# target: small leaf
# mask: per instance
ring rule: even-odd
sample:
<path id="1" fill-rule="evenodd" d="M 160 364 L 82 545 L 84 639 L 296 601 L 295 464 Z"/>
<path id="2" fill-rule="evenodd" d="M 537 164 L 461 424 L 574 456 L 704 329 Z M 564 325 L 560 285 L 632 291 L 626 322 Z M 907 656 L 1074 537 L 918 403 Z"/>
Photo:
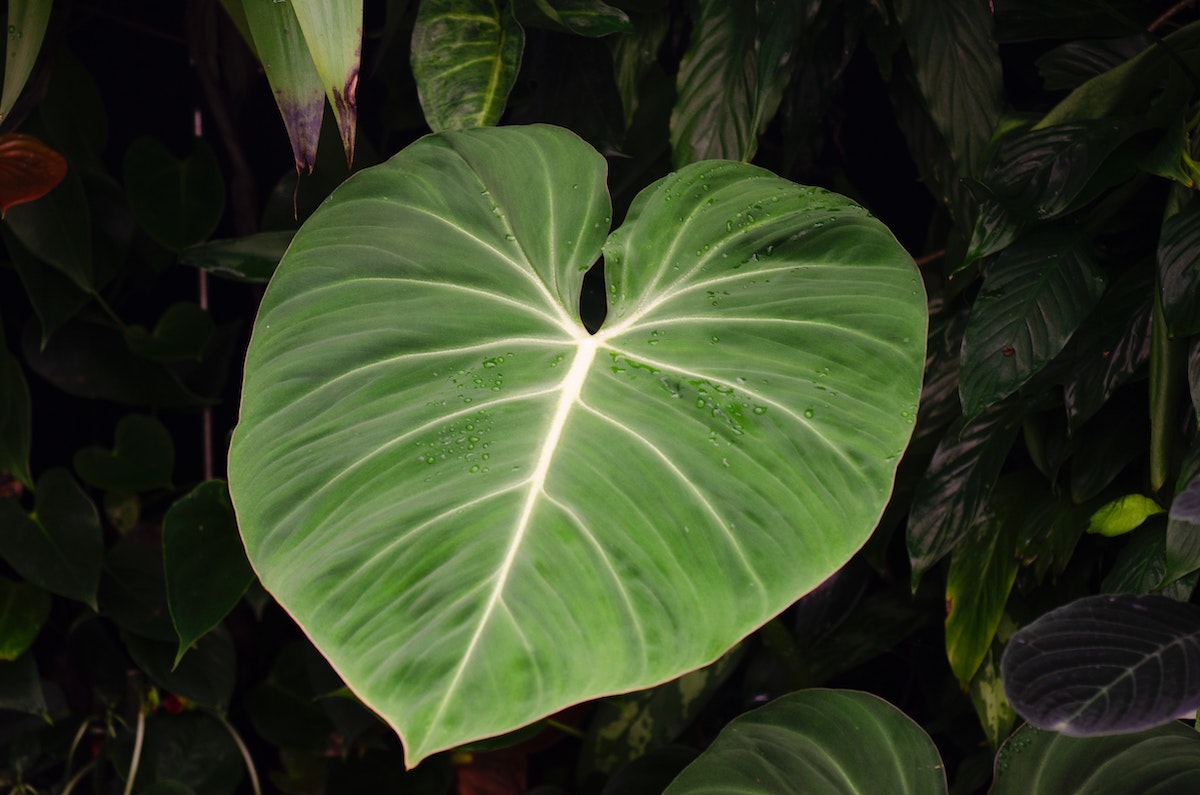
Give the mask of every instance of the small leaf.
<path id="1" fill-rule="evenodd" d="M 30 134 L 8 133 L 0 136 L 0 216 L 4 216 L 12 206 L 36 200 L 47 194 L 63 180 L 67 172 L 67 161 L 58 153 Z"/>
<path id="2" fill-rule="evenodd" d="M 81 601 L 95 608 L 102 556 L 102 535 L 98 513 L 88 497 L 64 469 L 51 469 L 38 480 L 35 495 L 35 511 L 32 517 L 25 513 L 14 499 L 0 499 L 0 553 L 23 578 L 49 591 Z"/>
<path id="3" fill-rule="evenodd" d="M 917 724 L 884 700 L 863 692 L 817 689 L 794 692 L 731 721 L 705 751 L 675 779 L 663 795 L 807 795 L 853 795 L 884 792 L 929 795 L 947 792 L 944 768 L 934 743 Z"/>
<path id="4" fill-rule="evenodd" d="M 1064 240 L 1029 240 L 1008 249 L 993 263 L 978 294 L 963 339 L 960 387 L 964 413 L 969 419 L 1013 393 L 1057 356 L 1101 296 L 1105 279 L 1089 255 Z"/>
<path id="5" fill-rule="evenodd" d="M 241 543 L 225 482 L 213 480 L 203 483 L 173 504 L 163 520 L 163 553 L 168 603 L 179 642 L 178 661 L 190 645 L 218 624 L 237 603 L 254 577 Z"/>
<path id="6" fill-rule="evenodd" d="M 25 85 L 37 59 L 44 37 L 53 3 L 52 0 L 8 0 L 7 43 L 4 70 L 3 91 L 0 97 L 0 121 L 6 121 L 9 113 Z"/>
<path id="7" fill-rule="evenodd" d="M 357 96 L 362 42 L 363 0 L 339 0 L 331 3 L 326 0 L 290 0 L 336 120 L 348 163 L 352 163 L 354 158 L 357 116 Z"/>
<path id="8" fill-rule="evenodd" d="M 12 662 L 26 652 L 32 645 L 49 615 L 52 600 L 47 592 L 30 583 L 13 581 L 0 576 L 0 662 Z"/>
<path id="9" fill-rule="evenodd" d="M 1188 484 L 1186 488 L 1177 493 L 1170 506 L 1166 538 L 1166 569 L 1163 580 L 1164 585 L 1200 569 L 1200 475 L 1196 475 Z"/>
<path id="10" fill-rule="evenodd" d="M 960 176 L 978 173 L 980 156 L 999 120 L 1003 104 L 1003 89 L 999 51 L 992 32 L 992 15 L 983 0 L 897 0 L 894 9 L 913 63 L 916 80 L 931 116 L 950 147 Z"/>
<path id="11" fill-rule="evenodd" d="M 1011 405 L 1001 404 L 983 413 L 973 422 L 957 421 L 947 430 L 916 490 L 908 521 L 908 550 L 912 567 L 912 579 L 914 587 L 922 574 L 957 546 L 984 508 L 1020 428 L 1019 415 Z"/>
<path id="12" fill-rule="evenodd" d="M 1152 499 L 1140 494 L 1129 494 L 1116 499 L 1103 506 L 1092 515 L 1089 521 L 1088 533 L 1113 537 L 1125 534 L 1139 527 L 1150 516 L 1164 512 L 1163 508 Z"/>
<path id="13" fill-rule="evenodd" d="M 174 253 L 207 239 L 217 227 L 225 206 L 225 184 L 214 154 L 204 139 L 196 139 L 194 152 L 182 160 L 175 158 L 158 139 L 143 137 L 134 141 L 126 151 L 122 169 L 124 183 L 132 210 L 149 235 Z"/>
<path id="14" fill-rule="evenodd" d="M 288 2 L 264 2 L 252 0 L 226 0 L 227 9 L 233 6 L 244 12 L 244 19 L 288 132 L 297 172 L 313 173 L 325 105 L 325 92 L 292 3 Z"/>
<path id="15" fill-rule="evenodd" d="M 1158 248 L 1157 260 L 1163 312 L 1170 335 L 1180 337 L 1200 333 L 1200 269 L 1196 266 L 1200 258 L 1200 201 L 1191 201 L 1181 210 L 1164 221 Z"/>
<path id="16" fill-rule="evenodd" d="M 495 125 L 501 117 L 520 65 L 524 46 L 524 33 L 510 6 L 501 11 L 495 0 L 421 0 L 413 33 L 411 55 L 413 71 L 426 121 L 435 132 Z"/>
<path id="17" fill-rule="evenodd" d="M 1048 613 L 1018 631 L 1008 643 L 1001 665 L 1008 697 L 1018 712 L 1033 725 L 1077 737 L 1135 731 L 1163 724 L 1200 706 L 1200 607 L 1155 595 L 1120 594 L 1084 597 Z"/>
<path id="18" fill-rule="evenodd" d="M 76 453 L 73 463 L 76 471 L 84 482 L 99 489 L 138 492 L 170 487 L 174 460 L 174 445 L 170 434 L 159 420 L 143 415 L 127 415 L 116 426 L 114 449 L 110 451 L 97 447 L 84 448 Z"/>
<path id="19" fill-rule="evenodd" d="M 233 239 L 217 240 L 191 247 L 181 252 L 180 261 L 184 264 L 200 268 L 216 276 L 242 282 L 263 284 L 267 283 L 295 234 L 292 230 L 259 233 Z"/>
<path id="20" fill-rule="evenodd" d="M 139 325 L 125 327 L 125 338 L 131 350 L 145 358 L 162 362 L 200 360 L 214 329 L 212 316 L 194 302 L 179 302 L 168 307 L 151 332 Z"/>
<path id="21" fill-rule="evenodd" d="M 3 335 L 0 331 L 0 472 L 9 472 L 26 486 L 32 488 L 34 484 L 30 470 L 31 429 L 32 421 L 29 389 L 19 362 L 4 346 Z"/>

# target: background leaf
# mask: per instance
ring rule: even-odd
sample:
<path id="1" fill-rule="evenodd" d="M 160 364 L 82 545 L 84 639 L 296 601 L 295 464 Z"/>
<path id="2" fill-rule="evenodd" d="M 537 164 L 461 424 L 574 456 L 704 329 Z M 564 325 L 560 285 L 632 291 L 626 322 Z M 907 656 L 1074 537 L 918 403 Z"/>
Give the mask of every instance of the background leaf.
<path id="1" fill-rule="evenodd" d="M 3 345 L 3 335 L 0 333 L 0 471 L 9 472 L 27 487 L 33 487 L 33 478 L 30 470 L 31 430 L 32 419 L 29 389 L 19 362 Z"/>
<path id="2" fill-rule="evenodd" d="M 33 643 L 50 613 L 51 601 L 48 593 L 34 585 L 24 582 L 17 582 L 0 576 L 0 662 L 11 663 L 27 651 Z"/>
<path id="3" fill-rule="evenodd" d="M 1035 725 L 1073 736 L 1099 735 L 1135 731 L 1159 725 L 1200 707 L 1200 687 L 1195 673 L 1200 667 L 1200 607 L 1153 595 L 1120 594 L 1085 597 L 1050 612 L 1018 631 L 1009 642 L 1001 666 L 1009 699 L 1020 714 Z"/>
<path id="4" fill-rule="evenodd" d="M 52 0 L 9 0 L 7 19 L 7 41 L 5 55 L 3 90 L 0 96 L 0 120 L 7 120 L 9 113 L 25 85 L 37 59 L 43 40 L 53 4 Z"/>
<path id="5" fill-rule="evenodd" d="M 138 492 L 171 487 L 174 462 L 174 445 L 170 434 L 164 425 L 155 418 L 143 415 L 127 415 L 116 426 L 114 447 L 111 451 L 98 447 L 91 447 L 78 451 L 74 457 L 74 466 L 81 479 L 88 484 L 100 489 Z"/>
<path id="6" fill-rule="evenodd" d="M 1163 313 L 1171 335 L 1181 337 L 1200 333 L 1200 276 L 1197 272 L 1196 263 L 1200 257 L 1200 202 L 1192 201 L 1164 221 L 1158 248 L 1158 282 L 1160 286 Z"/>
<path id="7" fill-rule="evenodd" d="M 11 206 L 33 201 L 42 197 L 62 181 L 67 171 L 67 161 L 58 153 L 31 135 L 14 133 L 0 134 L 0 216 L 4 215 Z M 14 38 L 10 31 L 9 40 Z"/>
<path id="8" fill-rule="evenodd" d="M 217 227 L 225 207 L 225 185 L 214 154 L 204 139 L 197 139 L 192 153 L 182 160 L 175 158 L 161 141 L 151 138 L 141 138 L 133 142 L 125 154 L 122 168 L 126 191 L 132 210 L 148 234 L 165 247 L 176 252 L 207 239 Z"/>
<path id="9" fill-rule="evenodd" d="M 1146 731 L 1106 737 L 1077 738 L 1050 732 L 1030 726 L 1023 727 L 1005 743 L 996 761 L 996 777 L 989 795 L 1028 795 L 1032 793 L 1054 793 L 1058 795 L 1127 795 L 1134 792 L 1144 795 L 1170 795 L 1191 791 L 1200 785 L 1200 739 L 1196 732 L 1180 724 L 1171 724 Z"/>
<path id="10" fill-rule="evenodd" d="M 696 164 L 642 192 L 604 248 L 610 310 L 599 333 L 590 335 L 577 317 L 582 276 L 599 255 L 609 219 L 601 158 L 576 137 L 557 128 L 508 126 L 426 137 L 387 163 L 349 180 L 297 236 L 269 288 L 251 346 L 242 416 L 230 455 L 230 488 L 249 555 L 263 583 L 300 621 L 351 688 L 402 733 L 410 763 L 448 746 L 513 729 L 582 699 L 650 686 L 708 662 L 846 562 L 879 518 L 915 414 L 925 338 L 925 303 L 912 261 L 880 224 L 846 200 L 737 163 Z M 520 700 L 480 700 L 500 682 L 527 694 Z M 564 650 L 606 658 L 603 666 L 572 666 Z M 680 620 L 703 607 L 703 626 Z"/>
<path id="11" fill-rule="evenodd" d="M 1169 519 L 1166 534 L 1166 553 L 1164 583 L 1169 583 L 1200 568 L 1200 476 L 1194 476 L 1185 488 L 1177 493 L 1169 508 Z"/>
<path id="12" fill-rule="evenodd" d="M 731 721 L 706 751 L 677 777 L 663 795 L 697 795 L 738 792 L 747 795 L 826 795 L 844 795 L 886 792 L 928 795 L 947 792 L 944 769 L 934 744 L 918 725 L 884 700 L 862 692 L 831 690 L 804 690 L 786 696 Z"/>
<path id="13" fill-rule="evenodd" d="M 524 32 L 509 6 L 501 10 L 495 0 L 421 0 L 413 32 L 411 63 L 426 121 L 435 132 L 494 125 L 499 121 L 516 77 L 524 48 Z"/>

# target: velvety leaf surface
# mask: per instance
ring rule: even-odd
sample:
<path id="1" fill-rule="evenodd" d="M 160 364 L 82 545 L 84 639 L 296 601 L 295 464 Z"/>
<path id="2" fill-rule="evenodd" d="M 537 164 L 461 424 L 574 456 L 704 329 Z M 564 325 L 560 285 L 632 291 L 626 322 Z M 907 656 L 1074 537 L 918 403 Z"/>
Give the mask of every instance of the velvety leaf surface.
<path id="1" fill-rule="evenodd" d="M 315 163 L 325 105 L 325 94 L 321 78 L 317 71 L 292 3 L 288 2 L 256 2 L 252 0 L 231 0 L 226 6 L 237 6 L 243 13 L 245 23 L 283 118 L 291 145 L 297 171 L 311 174 Z"/>
<path id="2" fill-rule="evenodd" d="M 12 662 L 26 652 L 33 643 L 50 612 L 51 600 L 47 592 L 30 583 L 14 581 L 0 576 L 0 662 Z"/>
<path id="3" fill-rule="evenodd" d="M 964 413 L 969 419 L 996 402 L 1012 394 L 1061 352 L 1074 332 L 1099 299 L 1104 287 L 1103 274 L 1084 251 L 1068 247 L 1047 250 L 1046 246 L 1021 244 L 1007 249 L 992 266 L 977 297 L 963 338 L 960 389 Z"/>
<path id="4" fill-rule="evenodd" d="M 187 647 L 219 623 L 240 599 L 254 576 L 242 547 L 226 484 L 222 481 L 209 481 L 201 484 L 173 504 L 163 520 L 163 552 L 168 604 L 179 639 L 179 656 L 182 657 Z"/>
<path id="5" fill-rule="evenodd" d="M 1164 222 L 1158 248 L 1158 278 L 1161 290 L 1162 306 L 1168 329 L 1173 336 L 1184 337 L 1200 332 L 1200 271 L 1195 265 L 1200 258 L 1200 202 L 1191 202 Z"/>
<path id="6" fill-rule="evenodd" d="M 899 710 L 875 696 L 860 691 L 803 690 L 782 697 L 729 723 L 708 749 L 667 788 L 663 795 L 725 795 L 735 792 L 744 795 L 866 795 L 872 793 L 931 795 L 947 792 L 945 774 L 938 751 L 926 733 Z"/>
<path id="7" fill-rule="evenodd" d="M 696 164 L 647 187 L 605 245 L 610 213 L 601 157 L 566 130 L 537 126 L 480 129 L 424 138 L 384 165 L 355 176 L 300 230 L 266 294 L 250 346 L 241 417 L 230 455 L 230 489 L 249 557 L 264 585 L 299 622 L 353 690 L 402 734 L 410 764 L 439 749 L 514 729 L 577 701 L 652 686 L 709 662 L 840 567 L 865 540 L 882 511 L 917 408 L 926 325 L 923 289 L 910 259 L 883 226 L 847 200 L 732 162 Z M 604 248 L 609 312 L 598 334 L 588 334 L 577 316 L 582 279 Z M 486 698 L 498 687 L 523 692 L 520 700 Z"/>
<path id="8" fill-rule="evenodd" d="M 126 151 L 123 163 L 123 178 L 131 208 L 147 233 L 166 248 L 176 252 L 202 241 L 212 234 L 220 220 L 225 204 L 225 185 L 214 153 L 203 139 L 197 139 L 195 150 L 183 159 L 177 159 L 159 140 L 143 137 L 134 141 Z"/>
<path id="9" fill-rule="evenodd" d="M 103 549 L 99 517 L 94 505 L 76 482 L 64 469 L 52 469 L 42 475 L 37 484 L 34 516 L 29 516 L 14 499 L 0 499 L 0 554 L 25 579 L 49 591 L 95 606 Z"/>
<path id="10" fill-rule="evenodd" d="M 758 148 L 758 136 L 777 109 L 787 79 L 798 18 L 796 4 L 774 0 L 760 0 L 754 3 L 729 3 L 718 0 L 702 0 L 692 31 L 690 45 L 682 60 L 677 79 L 677 96 L 670 123 L 673 162 L 678 166 L 710 158 L 724 158 L 749 162 Z"/>
<path id="11" fill-rule="evenodd" d="M 100 489 L 138 492 L 171 487 L 174 462 L 174 445 L 168 429 L 157 419 L 144 415 L 128 415 L 119 422 L 115 431 L 114 449 L 108 450 L 98 447 L 89 447 L 78 451 L 74 457 L 74 466 L 81 479 L 88 484 Z"/>
<path id="12" fill-rule="evenodd" d="M 362 46 L 363 0 L 341 0 L 331 3 L 326 0 L 290 0 L 294 11 L 336 120 L 348 163 L 352 163 L 354 158 L 357 118 L 357 92 Z"/>
<path id="13" fill-rule="evenodd" d="M 894 5 L 914 67 L 917 82 L 931 116 L 950 148 L 960 174 L 967 175 L 977 173 L 981 153 L 990 139 L 1003 107 L 1002 77 L 999 53 L 992 31 L 992 14 L 984 0 L 897 0 Z"/>
<path id="14" fill-rule="evenodd" d="M 421 0 L 412 38 L 411 63 L 426 121 L 434 132 L 495 125 L 504 111 L 508 96 L 516 78 L 524 47 L 524 32 L 509 6 L 502 10 L 495 0 Z"/>
<path id="15" fill-rule="evenodd" d="M 3 88 L 0 98 L 0 120 L 5 120 L 25 85 L 37 59 L 43 41 L 53 2 L 49 0 L 8 0 L 7 35 L 5 52 Z"/>
<path id="16" fill-rule="evenodd" d="M 1034 725 L 1074 736 L 1100 735 L 1140 730 L 1168 722 L 1175 717 L 1200 708 L 1200 607 L 1155 595 L 1120 594 L 1085 597 L 1050 612 L 1018 631 L 1009 642 L 1001 665 L 1009 699 L 1020 714 Z"/>
<path id="17" fill-rule="evenodd" d="M 922 574 L 952 550 L 967 533 L 985 506 L 1020 427 L 1018 412 L 1011 405 L 1001 404 L 969 423 L 959 420 L 947 430 L 918 486 L 912 502 L 907 529 L 907 543 L 914 585 Z"/>
<path id="18" fill-rule="evenodd" d="M 1072 737 L 1025 725 L 1004 744 L 996 760 L 994 783 L 989 795 L 1137 795 L 1175 795 L 1196 791 L 1200 786 L 1200 734 L 1182 724 L 1174 723 L 1145 731 L 1106 737 Z"/>

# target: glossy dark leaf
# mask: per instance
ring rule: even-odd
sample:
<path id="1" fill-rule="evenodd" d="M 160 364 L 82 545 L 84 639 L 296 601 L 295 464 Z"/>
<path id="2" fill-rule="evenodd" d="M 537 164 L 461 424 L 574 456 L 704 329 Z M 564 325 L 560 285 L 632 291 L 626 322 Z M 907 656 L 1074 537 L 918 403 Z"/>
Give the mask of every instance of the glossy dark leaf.
<path id="1" fill-rule="evenodd" d="M 134 141 L 126 151 L 123 164 L 123 179 L 131 208 L 146 232 L 164 247 L 176 252 L 207 239 L 217 227 L 225 207 L 225 186 L 215 154 L 203 139 L 196 139 L 195 148 L 186 158 L 178 159 L 158 140 L 144 137 Z"/>
<path id="2" fill-rule="evenodd" d="M 673 162 L 678 166 L 706 159 L 751 160 L 758 147 L 758 137 L 777 110 L 787 78 L 798 18 L 797 5 L 783 0 L 731 3 L 720 0 L 702 0 L 692 29 L 690 45 L 681 62 L 677 80 L 677 96 L 670 123 Z"/>
<path id="3" fill-rule="evenodd" d="M 1168 583 L 1200 569 L 1200 475 L 1192 478 L 1186 487 L 1175 495 L 1169 510 L 1166 538 L 1164 583 Z"/>
<path id="4" fill-rule="evenodd" d="M 1057 47 L 1039 57 L 1036 63 L 1046 89 L 1052 91 L 1075 88 L 1082 83 L 1129 60 L 1147 47 L 1152 40 L 1145 33 L 1122 38 L 1091 40 L 1073 40 Z"/>
<path id="5" fill-rule="evenodd" d="M 26 514 L 14 499 L 0 499 L 0 554 L 25 579 L 49 591 L 78 600 L 95 607 L 102 556 L 102 536 L 99 517 L 94 505 L 70 475 L 63 469 L 51 469 L 37 481 L 34 517 Z"/>
<path id="6" fill-rule="evenodd" d="M 163 551 L 168 603 L 179 641 L 179 657 L 194 642 L 219 623 L 237 603 L 254 577 L 241 543 L 227 489 L 224 481 L 209 481 L 201 484 L 174 503 L 165 516 L 163 528 Z"/>
<path id="7" fill-rule="evenodd" d="M 14 269 L 40 322 L 43 345 L 57 329 L 74 317 L 91 299 L 90 295 L 62 272 L 35 257 L 16 237 L 9 228 L 1 228 L 3 242 Z"/>
<path id="8" fill-rule="evenodd" d="M 1103 737 L 1073 737 L 1025 725 L 1006 742 L 996 760 L 996 775 L 990 795 L 1129 795 L 1179 795 L 1200 790 L 1200 734 L 1181 724 L 1176 723 L 1141 732 Z"/>
<path id="9" fill-rule="evenodd" d="M 1184 602 L 1188 601 L 1197 580 L 1197 576 L 1184 576 L 1168 583 L 1165 579 L 1166 567 L 1166 520 L 1164 516 L 1158 515 L 1147 520 L 1142 527 L 1130 535 L 1101 583 L 1100 592 L 1105 593 L 1123 593 L 1144 594 L 1153 592 L 1165 597 Z"/>
<path id="10" fill-rule="evenodd" d="M 914 585 L 922 574 L 953 549 L 967 533 L 986 504 L 1019 429 L 1019 415 L 1013 406 L 1001 404 L 986 412 L 972 422 L 957 421 L 947 430 L 924 476 L 917 487 L 909 517 L 907 542 Z"/>
<path id="11" fill-rule="evenodd" d="M 943 764 L 929 736 L 902 712 L 876 696 L 856 691 L 819 689 L 794 692 L 729 722 L 705 752 L 676 778 L 663 795 L 719 795 L 864 795 L 882 793 L 933 795 L 947 792 Z"/>
<path id="12" fill-rule="evenodd" d="M 628 14 L 622 9 L 597 0 L 515 0 L 516 16 L 524 23 L 548 27 L 587 37 L 602 37 L 617 33 L 628 33 L 634 29 Z"/>
<path id="13" fill-rule="evenodd" d="M 1009 642 L 1001 665 L 1009 699 L 1020 714 L 1034 725 L 1077 737 L 1135 731 L 1166 723 L 1180 715 L 1200 708 L 1200 607 L 1155 595 L 1120 594 L 1085 597 L 1050 612 L 1018 631 Z"/>
<path id="14" fill-rule="evenodd" d="M 495 0 L 420 0 L 412 40 L 411 63 L 426 121 L 435 132 L 495 125 L 503 113 L 520 65 L 524 49 L 524 31 L 514 16 L 511 5 L 502 9 Z"/>
<path id="15" fill-rule="evenodd" d="M 34 486 L 29 461 L 31 445 L 32 413 L 28 386 L 19 362 L 4 346 L 3 335 L 0 331 L 0 472 L 8 472 L 28 487 Z"/>
<path id="16" fill-rule="evenodd" d="M 137 492 L 171 487 L 174 462 L 174 445 L 170 434 L 164 425 L 155 418 L 143 415 L 127 415 L 116 426 L 114 449 L 108 450 L 98 447 L 91 447 L 78 451 L 74 457 L 75 470 L 83 481 L 99 489 Z"/>
<path id="17" fill-rule="evenodd" d="M 148 544 L 127 537 L 121 539 L 111 548 L 103 559 L 104 569 L 99 592 L 99 612 L 130 633 L 150 639 L 173 643 L 177 639 L 170 618 L 167 601 L 161 552 Z"/>
<path id="18" fill-rule="evenodd" d="M 1189 336 L 1200 332 L 1200 269 L 1196 266 L 1200 258 L 1200 202 L 1192 201 L 1164 221 L 1158 248 L 1157 263 L 1163 310 L 1168 329 L 1173 336 Z"/>
<path id="19" fill-rule="evenodd" d="M 1077 429 L 1072 438 L 1069 479 L 1071 500 L 1078 504 L 1082 504 L 1099 496 L 1127 466 L 1144 453 L 1143 446 L 1149 432 L 1148 418 L 1141 414 L 1130 418 L 1127 406 L 1119 401 L 1106 406 L 1089 424 Z"/>
<path id="20" fill-rule="evenodd" d="M 50 613 L 51 599 L 47 592 L 30 583 L 14 581 L 0 576 L 0 663 L 11 663 L 25 653 L 33 644 Z"/>
<path id="21" fill-rule="evenodd" d="M 981 153 L 991 137 L 1003 107 L 1002 78 L 999 51 L 993 35 L 991 13 L 985 0 L 896 0 L 894 6 L 913 65 L 917 84 L 933 119 L 949 146 L 960 176 L 977 174 Z"/>
<path id="22" fill-rule="evenodd" d="M 1027 515 L 1035 512 L 1039 502 L 1049 500 L 1036 475 L 1021 473 L 1001 480 L 991 494 L 984 512 L 979 516 L 968 534 L 954 549 L 947 574 L 945 635 L 947 658 L 961 687 L 967 688 L 991 647 L 1018 570 L 1016 547 L 1017 537 Z"/>
<path id="23" fill-rule="evenodd" d="M 1008 248 L 991 266 L 976 300 L 963 338 L 960 389 L 965 415 L 969 418 L 1013 393 L 1058 355 L 1100 297 L 1104 287 L 1104 276 L 1086 252 L 1072 246 L 1069 240 L 1043 239 Z"/>
<path id="24" fill-rule="evenodd" d="M 999 202 L 991 199 L 985 199 L 981 203 L 963 264 L 963 268 L 982 258 L 1002 251 L 1013 243 L 1029 223 L 1014 216 Z"/>
<path id="25" fill-rule="evenodd" d="M 143 357 L 155 361 L 168 362 L 184 360 L 200 360 L 214 330 L 213 317 L 194 302 L 179 302 L 168 307 L 151 331 L 138 325 L 125 327 L 125 338 L 131 350 Z"/>
<path id="26" fill-rule="evenodd" d="M 84 291 L 89 291 L 93 285 L 92 230 L 90 210 L 80 177 L 76 172 L 70 170 L 56 187 L 37 201 L 10 208 L 4 217 L 5 225 L 34 257 L 59 271 Z"/>
<path id="27" fill-rule="evenodd" d="M 191 652 L 180 660 L 176 656 L 176 644 L 129 635 L 125 636 L 126 646 L 134 663 L 150 677 L 159 688 L 197 704 L 224 714 L 229 706 L 236 679 L 236 665 L 234 644 L 228 633 L 222 630 L 209 633 L 196 642 Z"/>
<path id="28" fill-rule="evenodd" d="M 1045 510 L 1030 517 L 1018 536 L 1016 551 L 1023 564 L 1033 566 L 1036 579 L 1040 582 L 1047 572 L 1061 573 L 1065 568 L 1079 539 L 1087 528 L 1090 511 L 1088 506 L 1079 506 L 1063 500 L 1044 506 Z"/>
<path id="29" fill-rule="evenodd" d="M 1132 268 L 1114 282 L 1101 298 L 1094 310 L 1072 337 L 1068 347 L 1064 352 L 1070 363 L 1066 373 L 1063 395 L 1070 430 L 1075 432 L 1106 403 L 1116 389 L 1144 370 L 1150 354 L 1151 297 L 1153 288 L 1152 275 L 1148 268 Z"/>
<path id="30" fill-rule="evenodd" d="M 268 282 L 294 235 L 294 230 L 259 233 L 235 239 L 217 240 L 191 247 L 181 253 L 180 261 L 184 264 L 200 268 L 214 275 L 235 281 L 264 284 Z"/>
<path id="31" fill-rule="evenodd" d="M 63 156 L 31 135 L 19 133 L 7 133 L 0 136 L 0 217 L 12 206 L 34 201 L 44 196 L 60 183 L 67 174 L 67 161 Z M 10 71 L 13 64 L 9 60 Z"/>

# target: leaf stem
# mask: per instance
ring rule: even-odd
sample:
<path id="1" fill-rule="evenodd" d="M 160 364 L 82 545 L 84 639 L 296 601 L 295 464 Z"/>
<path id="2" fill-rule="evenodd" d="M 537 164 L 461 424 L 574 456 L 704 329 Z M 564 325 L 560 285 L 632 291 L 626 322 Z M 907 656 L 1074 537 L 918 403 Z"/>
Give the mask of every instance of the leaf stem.
<path id="1" fill-rule="evenodd" d="M 131 795 L 137 772 L 139 767 L 145 732 L 145 711 L 139 707 L 135 737 L 134 746 L 125 788 L 124 795 Z"/>
<path id="2" fill-rule="evenodd" d="M 1155 32 L 1168 21 L 1177 14 L 1195 2 L 1195 0 L 1181 0 L 1162 14 L 1147 26 L 1147 30 L 1151 32 Z"/>
<path id="3" fill-rule="evenodd" d="M 95 766 L 95 760 L 89 762 L 76 773 L 66 784 L 60 795 L 69 795 L 73 791 L 75 787 Z"/>
<path id="4" fill-rule="evenodd" d="M 230 735 L 237 746 L 243 758 L 247 770 L 254 795 L 263 795 L 252 756 L 237 730 L 230 724 L 225 716 L 215 711 L 208 712 L 218 720 Z"/>

